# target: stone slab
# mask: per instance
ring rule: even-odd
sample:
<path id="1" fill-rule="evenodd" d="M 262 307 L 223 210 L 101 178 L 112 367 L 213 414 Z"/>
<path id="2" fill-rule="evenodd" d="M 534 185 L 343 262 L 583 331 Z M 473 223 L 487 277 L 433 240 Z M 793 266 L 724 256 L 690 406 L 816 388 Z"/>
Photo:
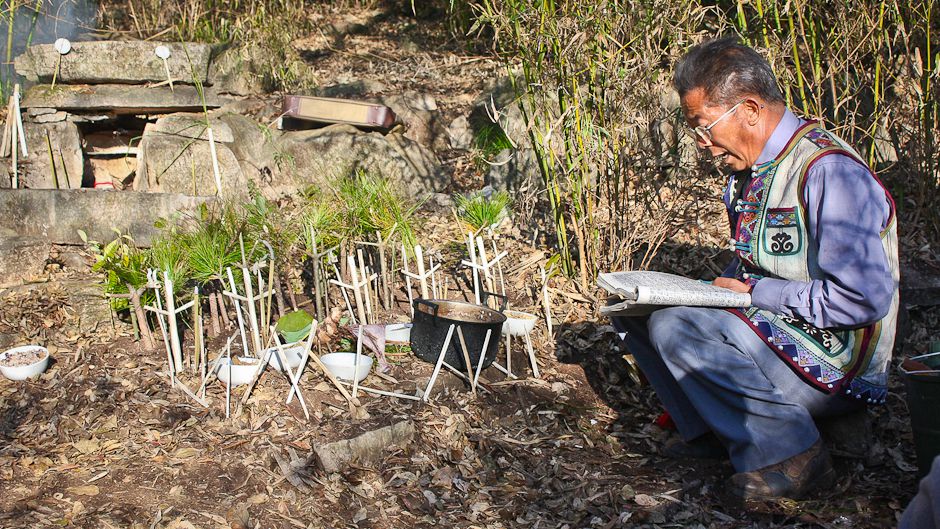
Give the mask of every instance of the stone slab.
<path id="1" fill-rule="evenodd" d="M 0 232 L 14 232 L 21 236 L 42 238 L 49 243 L 64 244 L 84 244 L 78 233 L 82 229 L 91 240 L 108 241 L 115 239 L 115 229 L 130 235 L 139 245 L 148 246 L 158 231 L 154 226 L 155 220 L 182 211 L 193 211 L 200 204 L 212 201 L 212 197 L 196 197 L 180 194 L 158 193 L 142 193 L 130 191 L 107 191 L 90 189 L 72 190 L 26 189 L 1 189 L 0 194 L 0 210 L 6 213 L 0 217 Z"/>
<path id="2" fill-rule="evenodd" d="M 163 45 L 170 49 L 170 56 L 166 61 L 170 76 L 179 84 L 194 84 L 194 79 L 204 84 L 207 80 L 211 49 L 209 45 L 196 43 L 171 43 L 132 41 L 95 41 L 91 42 L 73 42 L 71 51 L 64 56 L 59 54 L 51 44 L 33 45 L 15 59 L 15 68 L 18 73 L 35 82 L 50 83 L 55 74 L 57 83 L 86 83 L 90 84 L 162 82 L 167 80 L 167 73 L 162 60 L 154 54 L 157 46 Z"/>
<path id="3" fill-rule="evenodd" d="M 199 95 L 195 87 L 178 85 L 173 89 L 167 86 L 151 87 L 110 84 L 112 85 L 58 85 L 54 88 L 50 85 L 35 85 L 26 91 L 22 104 L 23 108 L 51 108 L 76 112 L 106 112 L 112 114 L 138 114 L 201 111 L 203 107 L 203 100 Z M 211 90 L 205 90 L 204 95 L 206 107 L 212 109 L 222 105 L 224 101 Z"/>
<path id="4" fill-rule="evenodd" d="M 33 280 L 39 277 L 44 269 L 50 254 L 51 244 L 37 237 L 17 236 L 10 237 L 0 237 L 0 287 L 7 287 L 22 284 L 27 281 Z"/>

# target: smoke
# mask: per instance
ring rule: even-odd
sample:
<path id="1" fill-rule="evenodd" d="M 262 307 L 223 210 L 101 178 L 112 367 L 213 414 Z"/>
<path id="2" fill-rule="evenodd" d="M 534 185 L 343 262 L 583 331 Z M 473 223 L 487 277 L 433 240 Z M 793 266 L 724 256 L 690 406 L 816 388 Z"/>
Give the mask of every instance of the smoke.
<path id="1" fill-rule="evenodd" d="M 97 7 L 95 0 L 0 0 L 0 82 L 3 93 L 7 94 L 13 83 L 22 81 L 14 79 L 13 60 L 26 49 L 27 45 L 51 43 L 60 37 L 75 41 L 85 40 L 96 27 Z"/>

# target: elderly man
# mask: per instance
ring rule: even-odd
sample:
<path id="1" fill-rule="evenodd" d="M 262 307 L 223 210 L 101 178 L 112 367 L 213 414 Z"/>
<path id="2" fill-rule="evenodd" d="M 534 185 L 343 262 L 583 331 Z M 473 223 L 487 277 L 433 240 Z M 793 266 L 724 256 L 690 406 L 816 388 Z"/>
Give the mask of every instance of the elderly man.
<path id="1" fill-rule="evenodd" d="M 893 199 L 855 151 L 818 122 L 804 121 L 788 110 L 769 64 L 756 52 L 732 39 L 719 39 L 692 48 L 677 64 L 674 79 L 684 117 L 697 145 L 730 170 L 724 197 L 730 221 L 733 262 L 713 284 L 752 295 L 752 307 L 738 310 L 674 306 L 654 312 L 648 319 L 614 318 L 626 344 L 677 425 L 679 436 L 663 448 L 664 454 L 677 457 L 729 457 L 737 473 L 730 478 L 732 491 L 745 498 L 801 497 L 815 487 L 828 487 L 836 476 L 812 418 L 847 413 L 884 400 L 898 305 L 898 267 Z"/>

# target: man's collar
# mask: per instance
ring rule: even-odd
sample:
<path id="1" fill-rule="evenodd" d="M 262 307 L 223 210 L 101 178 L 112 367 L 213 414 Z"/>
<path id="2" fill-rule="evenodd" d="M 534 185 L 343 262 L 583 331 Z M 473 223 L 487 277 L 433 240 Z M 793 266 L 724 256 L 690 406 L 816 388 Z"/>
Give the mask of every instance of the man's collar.
<path id="1" fill-rule="evenodd" d="M 788 109 L 786 109 L 780 121 L 777 125 L 764 147 L 756 162 L 757 166 L 771 160 L 783 150 L 795 132 L 805 121 L 795 115 Z"/>

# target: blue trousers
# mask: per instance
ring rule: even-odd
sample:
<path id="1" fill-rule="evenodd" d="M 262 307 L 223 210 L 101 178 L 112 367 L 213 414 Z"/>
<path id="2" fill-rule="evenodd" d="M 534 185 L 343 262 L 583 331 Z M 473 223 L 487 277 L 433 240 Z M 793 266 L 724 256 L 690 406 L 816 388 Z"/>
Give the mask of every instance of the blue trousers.
<path id="1" fill-rule="evenodd" d="M 681 437 L 687 441 L 713 431 L 728 450 L 732 464 L 738 473 L 754 470 L 785 460 L 810 448 L 820 437 L 812 418 L 835 415 L 859 409 L 863 405 L 840 394 L 828 395 L 813 388 L 796 374 L 737 316 L 721 309 L 694 307 L 671 307 L 656 311 L 647 317 L 615 317 L 613 323 L 620 333 L 625 333 L 624 342 L 674 421 Z"/>

